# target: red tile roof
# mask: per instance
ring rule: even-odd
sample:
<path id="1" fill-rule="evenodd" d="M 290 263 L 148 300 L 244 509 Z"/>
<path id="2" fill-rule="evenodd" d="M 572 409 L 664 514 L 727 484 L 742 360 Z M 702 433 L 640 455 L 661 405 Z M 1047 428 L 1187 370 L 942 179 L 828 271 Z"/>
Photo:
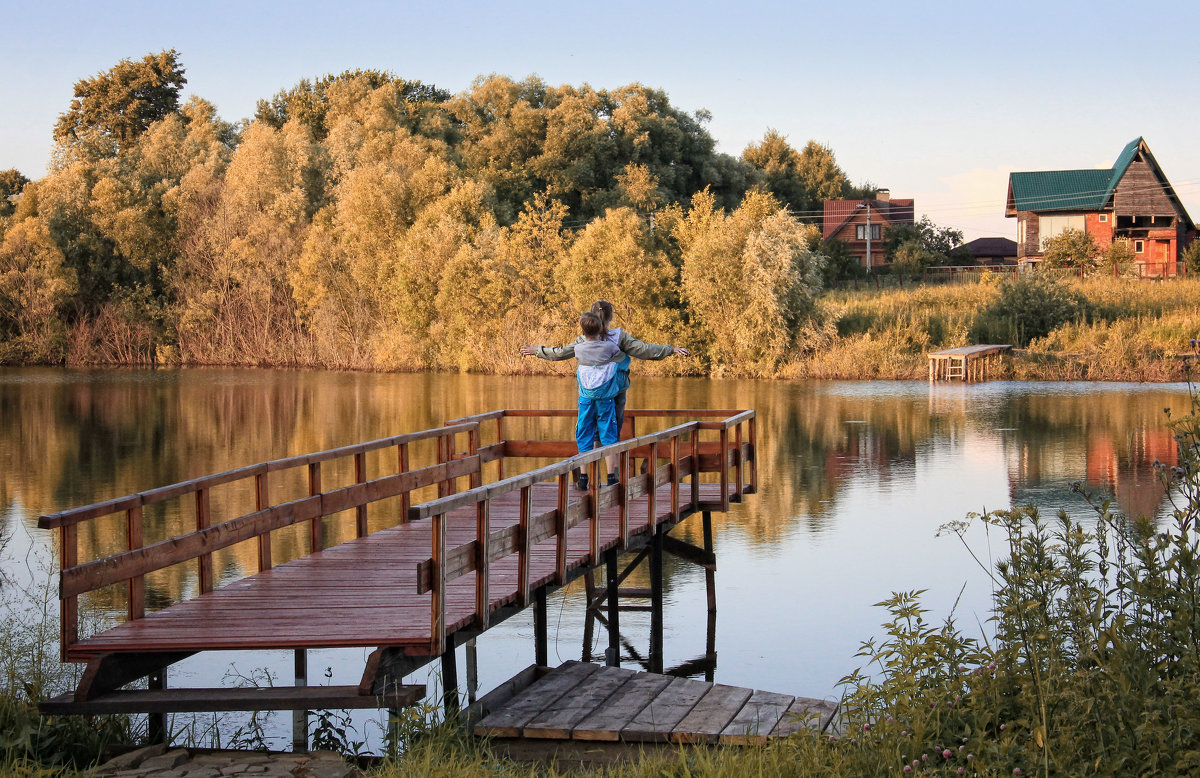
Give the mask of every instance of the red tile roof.
<path id="1" fill-rule="evenodd" d="M 828 239 L 838 233 L 846 223 L 850 221 L 861 207 L 865 208 L 869 203 L 872 216 L 879 216 L 884 223 L 891 225 L 914 224 L 914 199 L 892 199 L 888 201 L 872 200 L 824 200 L 823 239 Z"/>

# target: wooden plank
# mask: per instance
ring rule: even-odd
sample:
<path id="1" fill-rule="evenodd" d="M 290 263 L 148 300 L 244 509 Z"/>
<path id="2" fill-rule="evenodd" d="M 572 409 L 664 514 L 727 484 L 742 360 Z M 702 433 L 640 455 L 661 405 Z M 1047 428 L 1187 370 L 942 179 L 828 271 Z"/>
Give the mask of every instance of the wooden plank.
<path id="1" fill-rule="evenodd" d="M 672 731 L 671 740 L 675 742 L 713 744 L 717 743 L 721 733 L 735 717 L 752 695 L 752 690 L 720 684 L 715 684 Z"/>
<path id="2" fill-rule="evenodd" d="M 477 734 L 492 737 L 519 737 L 523 727 L 539 713 L 555 704 L 597 670 L 599 666 L 589 663 L 569 661 L 516 696 L 509 703 L 485 717 L 474 727 Z"/>
<path id="3" fill-rule="evenodd" d="M 530 665 L 519 673 L 498 686 L 471 705 L 465 713 L 466 723 L 474 730 L 474 725 L 492 712 L 500 708 L 539 679 L 550 671 L 546 668 L 535 665 Z"/>
<path id="4" fill-rule="evenodd" d="M 794 696 L 756 690 L 730 723 L 720 733 L 719 742 L 723 744 L 742 745 L 763 744 L 796 700 Z"/>
<path id="5" fill-rule="evenodd" d="M 823 733 L 829 726 L 838 711 L 838 704 L 833 702 L 809 698 L 797 697 L 770 734 L 771 737 L 786 737 L 802 729 L 809 729 Z"/>
<path id="6" fill-rule="evenodd" d="M 181 652 L 177 653 L 156 653 L 140 654 L 132 656 L 111 654 L 97 657 L 89 661 L 74 694 L 74 701 L 79 702 L 90 700 L 154 673 L 159 672 L 170 665 L 192 656 L 192 652 Z"/>
<path id="7" fill-rule="evenodd" d="M 144 690 L 114 691 L 93 700 L 78 702 L 69 693 L 38 704 L 42 715 L 91 715 L 109 713 L 209 712 L 224 711 L 331 709 L 372 709 L 404 707 L 414 704 L 425 696 L 425 686 L 407 684 L 387 694 L 376 696 L 358 694 L 358 686 L 329 686 Z"/>
<path id="8" fill-rule="evenodd" d="M 577 740 L 600 741 L 616 741 L 620 739 L 622 729 L 631 724 L 637 715 L 656 699 L 673 680 L 670 676 L 639 672 L 611 695 L 609 699 L 590 714 L 577 722 L 572 731 L 572 737 Z"/>
<path id="9" fill-rule="evenodd" d="M 567 694 L 562 696 L 555 705 L 540 712 L 523 727 L 522 731 L 523 737 L 546 739 L 569 739 L 575 724 L 588 716 L 604 705 L 609 698 L 636 675 L 635 671 L 617 667 L 604 667 L 595 671 Z"/>
<path id="10" fill-rule="evenodd" d="M 688 715 L 700 699 L 704 697 L 712 687 L 712 684 L 685 678 L 675 678 L 620 731 L 621 740 L 633 742 L 665 742 L 671 739 L 671 735 L 676 725 Z"/>

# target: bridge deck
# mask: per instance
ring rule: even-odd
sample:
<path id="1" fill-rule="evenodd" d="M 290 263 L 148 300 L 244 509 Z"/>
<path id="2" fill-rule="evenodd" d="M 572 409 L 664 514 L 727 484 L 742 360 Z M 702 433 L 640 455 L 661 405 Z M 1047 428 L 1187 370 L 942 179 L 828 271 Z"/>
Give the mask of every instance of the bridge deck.
<path id="1" fill-rule="evenodd" d="M 418 592 L 418 564 L 431 556 L 431 520 L 423 519 L 387 529 L 290 561 L 72 644 L 68 656 L 77 661 L 108 653 L 134 652 L 373 646 L 423 647 L 431 644 L 431 594 Z M 446 626 L 451 633 L 470 625 L 475 615 L 475 572 L 470 572 L 446 584 Z M 492 610 L 514 602 L 517 596 L 517 559 L 515 555 L 491 563 L 487 586 Z M 535 588 L 551 583 L 556 573 L 556 541 L 553 537 L 533 546 L 530 563 L 531 585 Z M 476 512 L 473 506 L 446 513 L 448 547 L 471 543 L 476 537 Z M 493 499 L 490 510 L 492 532 L 519 524 L 518 491 Z M 584 522 L 568 529 L 567 568 L 573 569 L 588 563 L 590 522 Z M 649 533 L 647 496 L 629 500 L 630 534 L 635 537 Z M 618 517 L 615 507 L 601 511 L 600 551 L 617 545 Z M 541 482 L 532 487 L 534 513 L 553 510 L 557 503 L 557 485 Z M 655 506 L 660 523 L 670 517 L 670 484 L 658 487 Z M 703 503 L 720 505 L 720 484 L 700 484 L 700 496 Z M 571 503 L 586 499 L 586 493 L 571 490 Z"/>

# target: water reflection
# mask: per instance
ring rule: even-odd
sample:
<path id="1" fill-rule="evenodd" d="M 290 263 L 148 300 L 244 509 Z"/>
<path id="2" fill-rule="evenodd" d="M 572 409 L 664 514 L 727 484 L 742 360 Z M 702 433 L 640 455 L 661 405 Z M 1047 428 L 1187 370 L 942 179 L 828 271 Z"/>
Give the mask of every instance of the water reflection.
<path id="1" fill-rule="evenodd" d="M 1083 517 L 1088 510 L 1068 489 L 1079 479 L 1116 497 L 1119 507 L 1132 514 L 1160 515 L 1165 498 L 1152 462 L 1176 463 L 1163 408 L 1187 412 L 1186 386 L 992 383 L 971 386 L 929 385 L 923 382 L 803 382 L 635 378 L 629 407 L 755 408 L 758 412 L 760 493 L 726 514 L 715 514 L 719 630 L 709 631 L 703 571 L 690 564 L 665 564 L 666 667 L 718 654 L 717 681 L 815 697 L 834 694 L 835 681 L 855 666 L 858 643 L 878 633 L 881 614 L 871 606 L 896 590 L 929 589 L 926 604 L 938 617 L 956 609 L 966 625 L 986 624 L 991 584 L 954 540 L 935 538 L 938 525 L 973 511 L 1029 503 Z M 573 408 L 576 386 L 571 378 L 546 378 L 228 370 L 130 371 L 0 370 L 0 505 L 5 523 L 23 523 L 49 556 L 53 539 L 33 528 L 38 515 L 256 462 L 440 425 L 446 419 L 496 408 Z M 488 690 L 532 662 L 532 621 L 521 615 L 480 637 L 481 688 Z M 587 619 L 582 586 L 561 592 L 554 610 L 552 660 L 579 657 Z M 180 565 L 146 581 L 150 607 L 191 594 L 197 588 L 195 566 Z M 117 521 L 97 525 L 81 540 L 81 558 L 93 558 L 124 547 L 123 527 Z M 225 581 L 255 569 L 255 548 L 245 543 L 214 556 L 218 577 Z M 192 529 L 192 515 L 147 511 L 147 542 Z M 648 616 L 622 613 L 621 631 L 638 653 L 648 645 Z M 214 512 L 228 517 L 253 506 L 252 494 L 213 494 Z M 277 559 L 306 550 L 299 530 L 272 538 Z M 512 434 L 570 439 L 571 418 L 548 430 L 506 428 Z M 331 542 L 352 535 L 352 517 L 329 517 L 324 529 Z M 123 587 L 115 587 L 91 604 L 112 614 L 124 610 Z M 361 656 L 335 666 L 336 682 L 357 683 Z M 702 546 L 700 523 L 689 519 L 672 534 Z M 195 668 L 199 684 L 219 685 L 223 668 Z M 371 513 L 372 529 L 392 522 L 395 515 Z M 322 473 L 330 483 L 353 478 L 353 473 Z M 272 490 L 303 489 L 303 484 L 272 484 Z M 646 586 L 640 570 L 628 585 Z"/>

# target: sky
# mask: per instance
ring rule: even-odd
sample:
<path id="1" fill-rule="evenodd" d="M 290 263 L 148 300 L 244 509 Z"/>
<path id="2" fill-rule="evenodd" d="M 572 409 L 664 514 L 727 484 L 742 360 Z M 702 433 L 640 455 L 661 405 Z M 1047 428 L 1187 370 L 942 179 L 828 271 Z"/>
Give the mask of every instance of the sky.
<path id="1" fill-rule="evenodd" d="M 31 179 L 43 176 L 51 155 L 53 121 L 69 106 L 75 82 L 109 69 L 119 61 L 174 47 L 187 73 L 184 97 L 195 94 L 214 103 L 224 120 L 251 117 L 257 102 L 310 77 L 372 67 L 459 93 L 480 75 L 539 76 L 548 83 L 613 88 L 635 82 L 664 90 L 678 109 L 711 111 L 708 128 L 722 152 L 736 155 L 774 128 L 799 149 L 810 139 L 829 146 L 851 180 L 889 188 L 893 198 L 913 197 L 917 213 L 964 232 L 967 240 L 984 236 L 1015 237 L 1015 220 L 1002 216 L 1010 171 L 1110 167 L 1127 141 L 1143 136 L 1194 220 L 1200 219 L 1200 102 L 1194 97 L 1200 56 L 1195 40 L 1200 4 L 1180 2 L 973 2 L 707 2 L 465 2 L 242 0 L 234 2 L 0 0 L 0 169 L 15 167 Z"/>

